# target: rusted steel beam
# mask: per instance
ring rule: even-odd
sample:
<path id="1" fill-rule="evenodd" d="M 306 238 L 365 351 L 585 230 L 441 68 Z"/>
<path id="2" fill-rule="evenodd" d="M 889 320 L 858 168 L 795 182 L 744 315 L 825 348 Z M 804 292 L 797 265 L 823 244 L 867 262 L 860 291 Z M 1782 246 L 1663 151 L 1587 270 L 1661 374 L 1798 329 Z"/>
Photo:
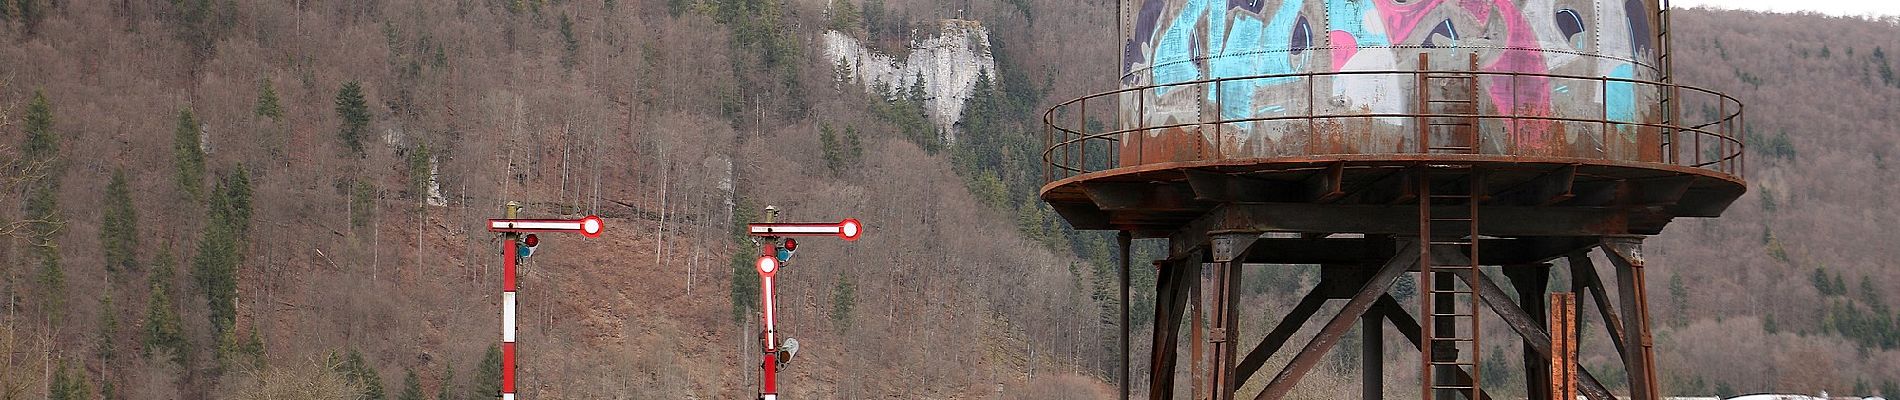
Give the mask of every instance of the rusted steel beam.
<path id="1" fill-rule="evenodd" d="M 1314 173 L 1301 183 L 1305 195 L 1303 200 L 1310 203 L 1321 204 L 1331 203 L 1345 196 L 1344 185 L 1344 162 L 1334 162 L 1323 170 Z"/>
<path id="2" fill-rule="evenodd" d="M 1544 358 L 1550 359 L 1552 352 L 1550 335 L 1526 312 L 1511 301 L 1509 295 L 1485 275 L 1480 274 L 1478 291 L 1480 296 L 1489 307 L 1529 344 L 1529 348 Z M 1586 370 L 1578 369 L 1584 394 L 1591 399 L 1613 399 L 1614 397 L 1601 382 Z"/>
<path id="3" fill-rule="evenodd" d="M 1317 239 L 1295 238 L 1263 238 L 1254 244 L 1254 250 L 1245 257 L 1248 264 L 1324 264 L 1347 265 L 1365 264 L 1369 255 L 1381 258 L 1387 257 L 1392 245 L 1390 238 L 1335 238 Z M 1480 247 L 1486 250 L 1480 256 L 1481 265 L 1527 265 L 1553 260 L 1596 245 L 1598 239 L 1591 237 L 1543 236 L 1536 237 L 1481 239 Z M 1355 281 L 1352 289 L 1358 289 Z"/>
<path id="4" fill-rule="evenodd" d="M 1553 350 L 1551 360 L 1547 369 L 1548 374 L 1543 375 L 1547 388 L 1544 393 L 1547 397 L 1529 396 L 1530 399 L 1575 399 L 1577 391 L 1577 328 L 1576 295 L 1573 291 L 1564 293 L 1550 293 L 1549 324 L 1553 333 L 1551 344 Z"/>
<path id="5" fill-rule="evenodd" d="M 1083 191 L 1096 205 L 1099 209 L 1106 211 L 1116 211 L 1127 210 L 1148 212 L 1161 211 L 1195 211 L 1204 209 L 1208 206 L 1200 203 L 1196 200 L 1192 189 L 1180 184 L 1133 183 L 1114 182 L 1090 182 L 1082 185 Z"/>
<path id="6" fill-rule="evenodd" d="M 1687 195 L 1695 181 L 1693 177 L 1677 176 L 1635 181 L 1630 181 L 1633 186 L 1631 200 L 1634 206 L 1672 206 L 1680 203 L 1683 197 Z"/>
<path id="7" fill-rule="evenodd" d="M 1547 321 L 1546 288 L 1548 284 L 1550 268 L 1550 264 L 1536 264 L 1501 269 L 1505 276 L 1511 282 L 1523 309 L 1535 321 Z M 1531 399 L 1546 399 L 1550 397 L 1550 376 L 1529 372 L 1533 371 L 1547 371 L 1549 362 L 1531 352 L 1524 352 L 1522 358 L 1526 381 L 1526 396 Z M 1553 348 L 1561 348 L 1556 345 L 1555 339 L 1563 336 L 1560 330 L 1554 330 L 1550 324 L 1544 323 L 1541 327 L 1547 332 L 1552 332 Z M 1522 348 L 1529 348 L 1535 345 L 1526 337 Z"/>
<path id="8" fill-rule="evenodd" d="M 1625 354 L 1624 359 L 1629 378 L 1632 398 L 1642 400 L 1661 399 L 1656 377 L 1653 349 L 1649 327 L 1644 271 L 1644 262 L 1641 252 L 1642 237 L 1633 236 L 1605 237 L 1601 249 L 1617 270 L 1619 290 L 1619 300 L 1623 307 L 1625 347 L 1634 352 Z"/>
<path id="9" fill-rule="evenodd" d="M 1620 358 L 1627 358 L 1624 324 L 1621 317 L 1606 292 L 1605 286 L 1587 253 L 1579 252 L 1568 257 L 1573 279 L 1573 291 L 1580 293 L 1589 292 L 1604 322 L 1605 328 L 1613 346 Z M 1581 308 L 1581 297 L 1578 304 Z"/>
<path id="10" fill-rule="evenodd" d="M 1130 398 L 1130 331 L 1130 304 L 1131 244 L 1132 236 L 1129 231 L 1119 231 L 1117 237 L 1117 241 L 1119 253 L 1119 289 L 1118 296 L 1119 322 L 1118 326 L 1119 330 L 1118 343 L 1119 347 L 1117 371 L 1117 383 L 1119 395 L 1116 399 L 1126 400 Z"/>
<path id="11" fill-rule="evenodd" d="M 1291 197 L 1284 194 L 1294 188 L 1285 182 L 1256 179 L 1230 174 L 1189 169 L 1183 170 L 1183 172 L 1196 200 L 1215 202 L 1236 202 L 1243 203 L 1252 202 L 1291 201 Z"/>
<path id="12" fill-rule="evenodd" d="M 1401 204 L 1417 200 L 1416 177 L 1412 168 L 1393 168 L 1391 172 L 1374 180 L 1362 188 L 1355 191 L 1351 196 L 1356 196 L 1358 204 Z"/>
<path id="13" fill-rule="evenodd" d="M 1359 232 L 1371 234 L 1417 234 L 1418 207 L 1414 205 L 1383 206 L 1379 205 L 1329 205 L 1286 203 L 1269 204 L 1224 204 L 1184 226 L 1180 232 L 1238 231 L 1341 232 Z M 1598 236 L 1631 233 L 1629 212 L 1599 208 L 1565 208 L 1510 206 L 1481 206 L 1478 213 L 1486 216 L 1479 224 L 1479 229 L 1490 236 Z M 1470 212 L 1453 209 L 1460 206 L 1447 206 L 1442 214 Z M 1182 245 L 1200 243 L 1203 239 Z M 1458 233 L 1447 231 L 1446 236 Z"/>
<path id="14" fill-rule="evenodd" d="M 1403 309 L 1394 298 L 1387 294 L 1381 296 L 1374 305 L 1374 310 L 1380 314 L 1388 321 L 1392 323 L 1394 330 L 1398 332 L 1410 342 L 1415 350 L 1422 350 L 1422 328 L 1414 317 Z M 1462 382 L 1470 382 L 1474 380 L 1467 370 L 1457 369 L 1457 378 Z M 1489 394 L 1481 389 L 1479 395 L 1480 400 L 1493 400 Z M 1471 397 L 1467 391 L 1467 398 Z"/>
<path id="15" fill-rule="evenodd" d="M 1102 229 L 1109 228 L 1111 215 L 1110 214 L 1092 206 L 1073 202 L 1052 202 L 1047 202 L 1056 213 L 1078 229 L 1082 227 L 1098 227 Z"/>
<path id="16" fill-rule="evenodd" d="M 1189 364 L 1190 398 L 1198 400 L 1205 398 L 1207 388 L 1205 342 L 1206 325 L 1205 321 L 1208 305 L 1204 286 L 1205 274 L 1208 269 L 1203 263 L 1185 276 L 1192 282 L 1188 288 L 1188 297 L 1192 303 L 1188 312 L 1189 316 L 1188 350 Z"/>
<path id="17" fill-rule="evenodd" d="M 1172 399 L 1174 384 L 1174 370 L 1177 357 L 1176 351 L 1182 314 L 1186 303 L 1189 281 L 1187 265 L 1199 266 L 1199 256 L 1191 253 L 1174 259 L 1158 262 L 1157 291 L 1150 367 L 1150 400 Z"/>
<path id="18" fill-rule="evenodd" d="M 1618 203 L 1621 197 L 1628 193 L 1627 182 L 1622 180 L 1578 182 L 1574 184 L 1573 192 L 1574 196 L 1570 199 L 1556 204 L 1563 206 L 1592 207 L 1609 206 Z"/>
<path id="19" fill-rule="evenodd" d="M 1277 399 L 1285 396 L 1296 384 L 1339 340 L 1356 320 L 1369 309 L 1376 299 L 1387 292 L 1397 277 L 1420 261 L 1420 256 L 1412 245 L 1404 244 L 1396 255 L 1378 270 L 1359 293 L 1350 299 L 1342 310 L 1324 325 L 1321 329 L 1281 372 L 1270 381 L 1264 391 L 1257 396 L 1255 400 Z"/>
<path id="20" fill-rule="evenodd" d="M 1362 377 L 1361 398 L 1365 400 L 1384 400 L 1383 384 L 1384 349 L 1384 318 L 1376 312 L 1367 312 L 1360 317 L 1362 347 L 1361 351 Z"/>
<path id="21" fill-rule="evenodd" d="M 1547 206 L 1556 204 L 1577 197 L 1573 191 L 1577 175 L 1577 165 L 1573 164 L 1559 167 L 1540 176 L 1513 188 L 1506 189 L 1496 196 L 1498 202 L 1504 204 L 1540 206 Z"/>
<path id="22" fill-rule="evenodd" d="M 1304 296 L 1301 300 L 1238 364 L 1236 370 L 1237 382 L 1247 382 L 1294 334 L 1329 300 L 1319 290 L 1315 289 Z"/>

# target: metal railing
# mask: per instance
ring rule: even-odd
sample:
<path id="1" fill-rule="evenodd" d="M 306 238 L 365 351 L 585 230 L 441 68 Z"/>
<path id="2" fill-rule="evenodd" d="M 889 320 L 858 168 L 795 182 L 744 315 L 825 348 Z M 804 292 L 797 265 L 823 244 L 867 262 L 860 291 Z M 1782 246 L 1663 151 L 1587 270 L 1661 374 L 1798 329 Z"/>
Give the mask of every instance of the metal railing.
<path id="1" fill-rule="evenodd" d="M 1477 155 L 1506 157 L 1535 156 L 1545 159 L 1606 160 L 1699 168 L 1742 178 L 1745 172 L 1743 103 L 1728 95 L 1701 88 L 1634 79 L 1533 73 L 1441 70 L 1437 71 L 1353 71 L 1280 74 L 1210 79 L 1121 89 L 1078 98 L 1054 106 L 1044 113 L 1044 183 L 1088 173 L 1159 163 L 1251 159 L 1272 162 L 1273 156 L 1236 155 L 1226 147 L 1234 135 L 1246 134 L 1229 126 L 1252 123 L 1256 128 L 1279 124 L 1303 124 L 1309 144 L 1317 141 L 1319 123 L 1348 119 L 1410 119 L 1413 124 L 1426 124 L 1434 118 L 1465 118 L 1503 132 L 1471 135 L 1476 138 L 1503 137 L 1509 143 L 1471 143 L 1471 147 L 1495 149 Z M 1546 79 L 1551 87 L 1596 87 L 1600 96 L 1615 85 L 1634 93 L 1653 93 L 1675 99 L 1674 107 L 1658 107 L 1658 102 L 1631 95 L 1630 109 L 1697 115 L 1652 116 L 1613 120 L 1608 100 L 1552 101 L 1565 109 L 1536 113 L 1517 106 L 1507 113 L 1497 112 L 1494 102 L 1481 101 L 1474 113 L 1434 112 L 1421 100 L 1407 106 L 1412 112 L 1374 112 L 1367 110 L 1328 110 L 1316 104 L 1315 80 L 1348 77 L 1385 77 L 1400 82 L 1424 82 L 1426 78 L 1454 75 L 1488 79 L 1487 92 L 1503 81 L 1516 104 L 1520 85 Z M 1537 150 L 1521 147 L 1515 139 L 1528 134 L 1547 132 L 1556 124 L 1579 135 L 1595 135 L 1598 144 L 1609 142 L 1612 134 L 1656 135 L 1634 141 L 1645 146 L 1655 142 L 1657 157 L 1640 160 L 1595 156 L 1534 154 Z M 1255 80 L 1303 80 L 1275 85 L 1284 94 L 1288 85 L 1304 92 L 1305 110 L 1288 110 L 1280 115 L 1228 117 L 1220 92 Z M 1147 103 L 1155 92 L 1176 90 L 1211 91 L 1215 110 L 1211 121 L 1203 111 L 1191 122 L 1149 124 L 1148 118 L 1155 106 Z M 1144 138 L 1152 132 L 1191 135 L 1197 160 L 1150 161 L 1143 153 L 1124 165 L 1123 151 L 1146 151 L 1145 143 L 1124 147 L 1125 138 Z M 1291 155 L 1295 157 L 1338 154 L 1407 156 L 1394 159 L 1418 159 L 1441 154 L 1430 151 L 1424 142 L 1401 151 L 1327 152 L 1311 145 L 1308 153 Z M 1098 118 L 1103 111 L 1121 113 L 1130 105 L 1136 121 L 1111 129 L 1103 126 L 1116 118 Z M 1212 149 L 1201 148 L 1207 135 L 1212 137 Z M 1122 104 L 1123 97 L 1132 97 L 1135 104 Z M 1593 103 L 1598 109 L 1577 109 Z M 1093 104 L 1097 114 L 1089 114 Z"/>

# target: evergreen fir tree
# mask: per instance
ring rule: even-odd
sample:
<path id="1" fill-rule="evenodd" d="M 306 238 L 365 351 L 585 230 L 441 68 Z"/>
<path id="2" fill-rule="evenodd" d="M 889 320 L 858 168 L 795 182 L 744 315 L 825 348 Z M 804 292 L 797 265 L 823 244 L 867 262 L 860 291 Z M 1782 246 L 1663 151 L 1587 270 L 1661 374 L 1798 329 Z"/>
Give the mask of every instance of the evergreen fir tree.
<path id="1" fill-rule="evenodd" d="M 260 94 L 254 109 L 254 114 L 257 116 L 267 118 L 275 122 L 281 122 L 284 112 L 273 86 L 269 80 L 264 80 L 260 86 Z"/>
<path id="2" fill-rule="evenodd" d="M 190 109 L 184 109 L 179 112 L 178 121 L 175 128 L 173 144 L 174 153 L 175 179 L 180 190 L 192 199 L 200 198 L 203 191 L 203 179 L 205 172 L 205 154 L 201 144 L 202 139 L 199 124 Z"/>
<path id="3" fill-rule="evenodd" d="M 41 290 L 40 295 L 44 302 L 42 310 L 51 324 L 58 325 L 63 321 L 66 305 L 66 280 L 55 245 L 50 243 L 36 246 L 35 250 L 39 253 L 40 261 L 40 266 L 37 280 Z"/>
<path id="4" fill-rule="evenodd" d="M 116 359 L 117 351 L 115 340 L 119 328 L 117 316 L 118 310 L 109 291 L 100 299 L 100 315 L 97 350 L 100 359 L 109 364 Z"/>
<path id="5" fill-rule="evenodd" d="M 353 384 L 363 389 L 360 399 L 369 400 L 384 400 L 386 397 L 380 376 L 374 369 L 369 366 L 359 351 L 353 349 L 345 360 L 341 362 L 333 362 L 333 365 L 337 365 L 337 372 L 341 374 Z"/>
<path id="6" fill-rule="evenodd" d="M 63 361 L 57 370 L 49 387 L 48 400 L 92 400 L 89 386 L 85 379 L 83 369 L 74 371 Z"/>
<path id="7" fill-rule="evenodd" d="M 452 392 L 454 394 L 453 385 L 455 373 L 452 364 L 445 363 L 444 371 L 437 393 L 437 400 L 453 400 Z"/>
<path id="8" fill-rule="evenodd" d="M 144 347 L 140 354 L 149 358 L 155 354 L 154 350 L 160 349 L 169 350 L 175 357 L 172 361 L 183 366 L 189 354 L 189 345 L 183 334 L 181 318 L 172 304 L 171 294 L 173 290 L 172 280 L 175 268 L 175 263 L 169 249 L 164 249 L 158 254 L 149 280 L 150 294 L 142 335 Z"/>
<path id="9" fill-rule="evenodd" d="M 105 204 L 99 238 L 103 248 L 102 253 L 106 261 L 106 268 L 109 274 L 137 269 L 136 250 L 139 246 L 137 230 L 137 211 L 132 201 L 124 169 L 115 169 L 111 179 L 106 188 Z"/>
<path id="10" fill-rule="evenodd" d="M 499 347 L 491 344 L 487 349 L 476 369 L 473 393 L 469 398 L 493 398 L 498 396 L 500 392 L 499 383 L 502 377 L 501 364 L 501 353 Z"/>
<path id="11" fill-rule="evenodd" d="M 339 131 L 339 136 L 351 153 L 360 156 L 364 155 L 363 139 L 368 136 L 368 126 L 370 117 L 360 83 L 356 81 L 351 81 L 344 84 L 339 90 L 335 100 L 335 110 L 343 122 Z"/>
<path id="12" fill-rule="evenodd" d="M 416 374 L 413 369 L 405 369 L 405 376 L 402 390 L 398 395 L 397 400 L 424 400 L 419 382 Z"/>
<path id="13" fill-rule="evenodd" d="M 25 160 L 31 162 L 46 162 L 57 153 L 59 138 L 57 133 L 53 130 L 54 120 L 53 111 L 43 91 L 36 91 L 34 97 L 28 105 L 23 122 L 26 135 L 26 141 L 21 150 Z"/>

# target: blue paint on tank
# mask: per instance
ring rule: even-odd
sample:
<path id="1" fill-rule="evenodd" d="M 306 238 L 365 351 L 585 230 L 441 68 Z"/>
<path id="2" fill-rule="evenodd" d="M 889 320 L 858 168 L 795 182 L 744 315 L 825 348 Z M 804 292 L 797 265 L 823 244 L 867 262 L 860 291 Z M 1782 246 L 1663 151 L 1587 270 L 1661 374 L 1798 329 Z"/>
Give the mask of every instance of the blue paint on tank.
<path id="1" fill-rule="evenodd" d="M 1634 84 L 1630 82 L 1608 81 L 1605 85 L 1604 101 L 1605 113 L 1609 120 L 1617 122 L 1637 122 Z M 1635 77 L 1633 66 L 1627 63 L 1616 66 L 1606 77 L 1630 79 Z"/>

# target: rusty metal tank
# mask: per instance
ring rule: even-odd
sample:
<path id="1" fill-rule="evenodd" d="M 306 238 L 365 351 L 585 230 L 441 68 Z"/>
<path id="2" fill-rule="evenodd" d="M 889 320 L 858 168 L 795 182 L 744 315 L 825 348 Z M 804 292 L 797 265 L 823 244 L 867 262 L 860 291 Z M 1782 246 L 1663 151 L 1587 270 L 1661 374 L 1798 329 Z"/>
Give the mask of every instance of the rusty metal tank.
<path id="1" fill-rule="evenodd" d="M 1045 115 L 1048 174 L 1043 196 L 1054 203 L 1081 192 L 1071 185 L 1091 180 L 1152 181 L 1156 172 L 1213 168 L 1223 173 L 1258 173 L 1346 162 L 1355 167 L 1441 161 L 1535 169 L 1573 166 L 1615 177 L 1637 177 L 1649 172 L 1697 177 L 1698 194 L 1709 194 L 1708 210 L 1689 214 L 1712 216 L 1742 192 L 1741 103 L 1725 94 L 1671 83 L 1666 22 L 1657 0 L 1298 0 L 1122 0 L 1120 89 L 1059 104 Z"/>

